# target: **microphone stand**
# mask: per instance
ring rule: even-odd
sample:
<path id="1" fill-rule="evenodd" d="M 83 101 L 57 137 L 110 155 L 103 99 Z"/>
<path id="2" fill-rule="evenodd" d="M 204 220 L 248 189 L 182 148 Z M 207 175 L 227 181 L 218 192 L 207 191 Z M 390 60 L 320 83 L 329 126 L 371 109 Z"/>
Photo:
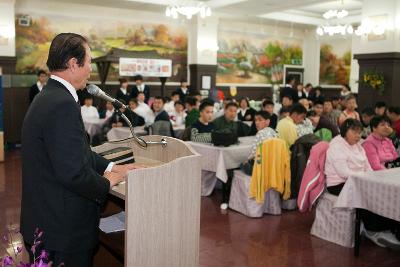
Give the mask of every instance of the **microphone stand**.
<path id="1" fill-rule="evenodd" d="M 146 149 L 148 145 L 159 144 L 163 145 L 162 146 L 162 147 L 166 147 L 168 143 L 166 139 L 167 138 L 162 138 L 161 141 L 146 141 L 142 138 L 138 136 L 134 133 L 134 129 L 131 122 L 126 116 L 126 115 L 121 112 L 117 107 L 114 111 L 118 114 L 117 115 L 121 116 L 128 125 L 132 135 L 132 137 L 129 137 L 124 139 L 112 141 L 107 141 L 110 143 L 119 143 L 127 141 L 133 139 L 138 145 L 144 149 Z"/>

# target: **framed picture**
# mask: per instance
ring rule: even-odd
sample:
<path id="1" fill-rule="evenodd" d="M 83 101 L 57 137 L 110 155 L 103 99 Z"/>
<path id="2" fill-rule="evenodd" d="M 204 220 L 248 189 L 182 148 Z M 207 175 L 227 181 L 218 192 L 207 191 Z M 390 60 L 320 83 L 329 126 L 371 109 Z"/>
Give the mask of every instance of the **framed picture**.
<path id="1" fill-rule="evenodd" d="M 303 83 L 304 81 L 304 68 L 299 66 L 291 66 L 285 65 L 284 68 L 284 72 L 285 76 L 283 81 L 285 84 L 287 76 L 292 76 L 295 78 L 296 82 L 296 84 Z"/>
<path id="2" fill-rule="evenodd" d="M 201 88 L 204 90 L 210 90 L 211 88 L 211 76 L 207 75 L 203 75 L 202 78 Z"/>

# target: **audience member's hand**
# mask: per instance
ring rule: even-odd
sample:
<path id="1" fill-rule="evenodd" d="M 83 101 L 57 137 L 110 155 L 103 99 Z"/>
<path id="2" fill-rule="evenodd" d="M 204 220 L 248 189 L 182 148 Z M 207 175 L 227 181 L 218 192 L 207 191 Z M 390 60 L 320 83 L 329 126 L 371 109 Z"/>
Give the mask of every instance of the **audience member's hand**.
<path id="1" fill-rule="evenodd" d="M 112 123 L 112 128 L 118 127 L 117 126 L 117 124 L 116 123 Z"/>
<path id="2" fill-rule="evenodd" d="M 122 127 L 124 125 L 120 122 L 119 122 L 115 125 L 118 125 L 115 127 Z"/>
<path id="3" fill-rule="evenodd" d="M 122 172 L 105 172 L 103 176 L 110 181 L 110 186 L 112 187 L 125 180 L 126 174 L 127 173 L 123 174 Z"/>

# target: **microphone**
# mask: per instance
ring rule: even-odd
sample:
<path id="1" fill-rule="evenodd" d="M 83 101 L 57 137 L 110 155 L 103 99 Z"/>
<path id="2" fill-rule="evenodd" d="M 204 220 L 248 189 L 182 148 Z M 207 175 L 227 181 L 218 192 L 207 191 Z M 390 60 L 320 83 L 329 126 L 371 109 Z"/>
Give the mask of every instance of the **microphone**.
<path id="1" fill-rule="evenodd" d="M 87 87 L 87 90 L 91 95 L 96 96 L 106 101 L 107 101 L 111 102 L 116 109 L 120 109 L 122 107 L 127 108 L 126 105 L 125 105 L 118 100 L 108 95 L 102 90 L 97 86 L 93 84 L 89 84 Z"/>

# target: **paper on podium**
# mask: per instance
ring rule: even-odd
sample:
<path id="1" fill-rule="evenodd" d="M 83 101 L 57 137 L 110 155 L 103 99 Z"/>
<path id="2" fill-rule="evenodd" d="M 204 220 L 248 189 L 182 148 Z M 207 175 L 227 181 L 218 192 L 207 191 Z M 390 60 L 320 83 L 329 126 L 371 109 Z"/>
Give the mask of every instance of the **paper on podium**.
<path id="1" fill-rule="evenodd" d="M 101 218 L 99 227 L 103 232 L 108 233 L 123 231 L 125 230 L 125 212 L 123 211 L 119 213 L 105 218 Z"/>

